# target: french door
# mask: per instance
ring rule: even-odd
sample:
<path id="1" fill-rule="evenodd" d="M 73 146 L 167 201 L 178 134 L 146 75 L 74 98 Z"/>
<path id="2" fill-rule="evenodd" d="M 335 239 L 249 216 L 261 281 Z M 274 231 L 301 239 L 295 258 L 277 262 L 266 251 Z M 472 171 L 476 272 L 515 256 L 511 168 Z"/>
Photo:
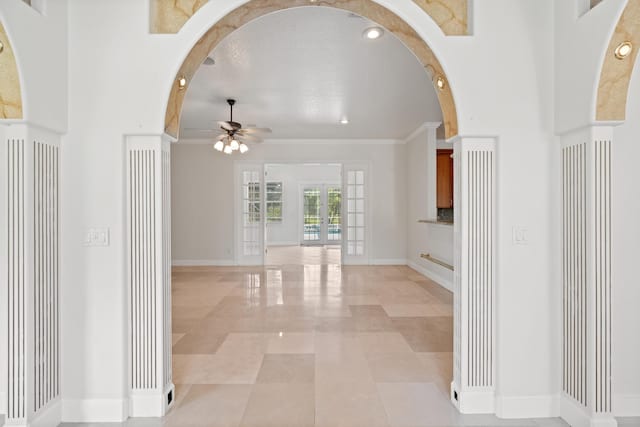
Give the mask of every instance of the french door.
<path id="1" fill-rule="evenodd" d="M 342 190 L 340 184 L 306 184 L 301 187 L 302 213 L 302 234 L 301 243 L 305 245 L 315 245 L 340 244 L 342 239 Z"/>
<path id="2" fill-rule="evenodd" d="M 236 194 L 236 209 L 239 219 L 236 223 L 236 262 L 240 265 L 262 265 L 264 260 L 265 237 L 264 198 L 264 170 L 262 164 L 236 163 L 236 183 L 237 187 Z"/>

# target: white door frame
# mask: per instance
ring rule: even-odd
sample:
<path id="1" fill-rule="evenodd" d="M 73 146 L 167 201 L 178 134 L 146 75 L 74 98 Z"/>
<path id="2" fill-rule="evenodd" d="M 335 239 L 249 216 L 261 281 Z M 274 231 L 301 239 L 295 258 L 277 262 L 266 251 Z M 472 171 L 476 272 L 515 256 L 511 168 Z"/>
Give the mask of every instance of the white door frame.
<path id="1" fill-rule="evenodd" d="M 298 238 L 299 244 L 305 244 L 303 231 L 304 223 L 304 196 L 303 192 L 305 188 L 312 187 L 321 187 L 321 198 L 324 202 L 323 212 L 326 220 L 327 206 L 326 207 L 327 199 L 327 195 L 326 191 L 327 187 L 338 187 L 342 190 L 342 180 L 338 181 L 300 181 L 298 187 L 299 198 L 297 219 Z M 328 224 L 325 224 L 325 232 L 321 232 L 321 239 L 315 244 L 320 245 L 325 245 L 330 243 L 326 238 L 328 234 Z M 341 216 L 341 227 L 343 220 Z M 341 243 L 342 239 L 341 241 L 335 243 Z"/>

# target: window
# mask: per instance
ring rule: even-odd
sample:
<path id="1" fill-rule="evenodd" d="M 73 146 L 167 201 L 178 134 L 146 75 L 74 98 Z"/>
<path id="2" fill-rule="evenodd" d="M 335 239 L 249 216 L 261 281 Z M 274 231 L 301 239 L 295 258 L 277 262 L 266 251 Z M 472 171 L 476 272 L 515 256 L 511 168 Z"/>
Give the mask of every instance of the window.
<path id="1" fill-rule="evenodd" d="M 266 187 L 266 202 L 267 222 L 272 223 L 277 223 L 282 222 L 282 192 L 283 186 L 282 182 L 267 182 Z"/>
<path id="2" fill-rule="evenodd" d="M 248 182 L 245 197 L 245 201 L 247 208 L 247 219 L 250 224 L 256 223 L 260 223 L 260 186 L 259 182 Z"/>

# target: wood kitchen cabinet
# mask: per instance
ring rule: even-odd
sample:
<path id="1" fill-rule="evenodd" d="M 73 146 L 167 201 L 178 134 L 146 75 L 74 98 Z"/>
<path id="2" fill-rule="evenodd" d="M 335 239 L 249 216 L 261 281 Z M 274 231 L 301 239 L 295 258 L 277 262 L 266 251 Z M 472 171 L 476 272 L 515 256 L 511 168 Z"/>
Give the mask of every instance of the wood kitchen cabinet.
<path id="1" fill-rule="evenodd" d="M 453 208 L 454 186 L 454 174 L 453 159 L 451 156 L 454 150 L 446 149 L 437 149 L 437 208 L 449 209 Z"/>

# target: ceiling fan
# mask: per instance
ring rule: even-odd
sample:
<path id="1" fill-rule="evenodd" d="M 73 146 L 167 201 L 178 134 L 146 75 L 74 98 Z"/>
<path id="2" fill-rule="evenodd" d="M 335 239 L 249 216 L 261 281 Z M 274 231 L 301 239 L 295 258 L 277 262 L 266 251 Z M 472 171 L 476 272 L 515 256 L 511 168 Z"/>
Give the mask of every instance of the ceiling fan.
<path id="1" fill-rule="evenodd" d="M 267 128 L 263 128 L 249 127 L 243 128 L 242 124 L 233 120 L 233 107 L 237 101 L 233 99 L 227 99 L 227 102 L 230 107 L 230 121 L 218 121 L 219 128 L 224 132 L 216 137 L 218 140 L 214 146 L 216 150 L 229 154 L 235 151 L 240 151 L 240 153 L 246 153 L 249 149 L 245 142 L 251 142 L 258 143 L 263 142 L 261 135 L 265 133 L 272 133 L 271 129 Z"/>

